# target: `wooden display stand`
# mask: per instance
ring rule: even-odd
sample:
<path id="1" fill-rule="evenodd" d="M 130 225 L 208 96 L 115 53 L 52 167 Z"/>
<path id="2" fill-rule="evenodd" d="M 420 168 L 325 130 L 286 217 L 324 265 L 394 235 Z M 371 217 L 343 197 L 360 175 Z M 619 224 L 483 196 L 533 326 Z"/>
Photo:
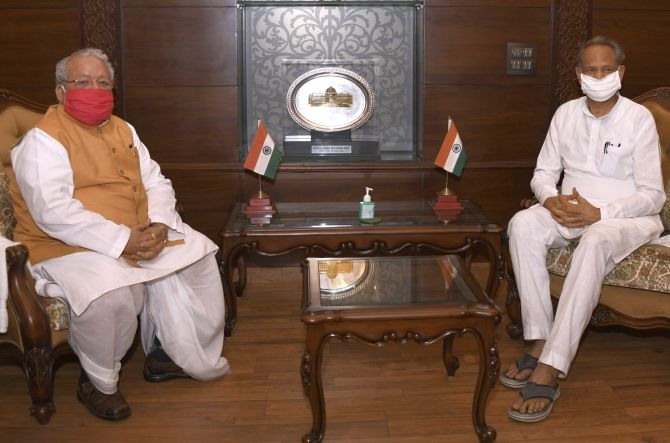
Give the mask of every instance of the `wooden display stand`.
<path id="1" fill-rule="evenodd" d="M 251 224 L 269 224 L 273 215 L 276 211 L 271 201 L 269 196 L 261 191 L 259 193 L 251 197 L 244 211 Z"/>
<path id="2" fill-rule="evenodd" d="M 436 193 L 436 199 L 433 203 L 433 209 L 439 221 L 446 224 L 451 220 L 455 219 L 458 214 L 463 211 L 463 207 L 458 200 L 458 196 L 447 188 Z"/>

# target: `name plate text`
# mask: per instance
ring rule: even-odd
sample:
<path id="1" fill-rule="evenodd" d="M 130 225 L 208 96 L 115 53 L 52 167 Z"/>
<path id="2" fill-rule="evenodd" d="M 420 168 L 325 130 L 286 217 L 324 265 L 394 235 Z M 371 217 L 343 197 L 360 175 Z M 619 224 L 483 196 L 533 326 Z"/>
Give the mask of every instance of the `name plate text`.
<path id="1" fill-rule="evenodd" d="M 311 145 L 311 154 L 352 154 L 352 145 Z"/>

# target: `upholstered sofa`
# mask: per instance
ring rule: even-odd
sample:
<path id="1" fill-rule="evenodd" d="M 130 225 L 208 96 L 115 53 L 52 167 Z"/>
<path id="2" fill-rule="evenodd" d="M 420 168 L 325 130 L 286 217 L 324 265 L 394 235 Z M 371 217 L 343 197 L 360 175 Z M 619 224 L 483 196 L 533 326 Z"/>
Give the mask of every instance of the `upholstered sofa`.
<path id="1" fill-rule="evenodd" d="M 639 330 L 656 329 L 670 329 L 670 247 L 648 244 L 639 248 L 621 262 L 606 276 L 598 305 L 594 311 L 591 320 L 591 325 L 596 326 L 617 325 Z M 662 169 L 668 197 L 661 213 L 665 234 L 670 233 L 670 87 L 661 87 L 636 97 L 635 101 L 644 105 L 653 113 L 660 139 Z M 547 257 L 547 266 L 550 273 L 550 293 L 555 300 L 559 298 L 564 280 L 570 267 L 570 260 L 577 243 L 573 243 L 565 247 L 549 250 Z M 521 337 L 522 328 L 519 299 L 513 272 L 508 272 L 509 290 L 506 304 L 510 322 L 507 329 L 511 337 Z M 524 200 L 521 205 L 527 207 L 534 202 L 530 200 Z"/>
<path id="2" fill-rule="evenodd" d="M 28 252 L 25 246 L 19 244 L 6 248 L 8 290 L 6 306 L 8 317 L 8 329 L 6 333 L 0 333 L 0 354 L 11 356 L 24 369 L 32 402 L 30 410 L 40 424 L 46 424 L 55 410 L 53 403 L 53 373 L 54 363 L 60 358 L 73 352 L 67 344 L 68 330 L 68 315 L 66 306 L 57 299 L 41 297 L 35 293 L 33 280 L 26 268 Z M 41 105 L 25 99 L 9 91 L 0 90 L 0 159 L 2 163 L 0 170 L 0 234 L 10 240 L 15 223 L 8 186 L 8 175 L 11 175 L 10 150 L 17 142 L 37 121 L 46 110 L 46 106 Z"/>

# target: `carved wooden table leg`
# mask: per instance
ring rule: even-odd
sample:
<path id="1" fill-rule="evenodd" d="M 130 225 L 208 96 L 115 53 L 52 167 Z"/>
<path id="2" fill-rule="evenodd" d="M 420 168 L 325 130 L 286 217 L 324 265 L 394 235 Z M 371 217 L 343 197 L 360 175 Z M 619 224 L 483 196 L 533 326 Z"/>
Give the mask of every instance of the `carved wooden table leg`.
<path id="1" fill-rule="evenodd" d="M 236 265 L 238 273 L 238 279 L 236 283 L 236 293 L 237 297 L 242 297 L 247 281 L 247 270 L 246 261 L 244 255 L 239 255 L 237 261 Z"/>
<path id="2" fill-rule="evenodd" d="M 473 400 L 473 423 L 479 438 L 480 442 L 493 442 L 496 438 L 496 432 L 494 428 L 486 424 L 485 417 L 485 409 L 489 392 L 493 387 L 496 381 L 500 367 L 500 362 L 494 335 L 495 321 L 492 319 L 480 319 L 478 328 L 469 330 L 474 335 L 479 346 L 479 353 L 480 360 L 477 384 Z"/>
<path id="3" fill-rule="evenodd" d="M 237 297 L 235 294 L 234 285 L 232 282 L 232 268 L 229 264 L 228 260 L 220 263 L 220 271 L 222 275 L 222 279 L 224 291 L 225 313 L 225 322 L 224 333 L 225 337 L 231 337 L 237 315 Z"/>
<path id="4" fill-rule="evenodd" d="M 523 334 L 523 327 L 521 311 L 521 304 L 518 292 L 518 289 L 513 271 L 509 269 L 507 276 L 509 290 L 506 299 L 506 310 L 510 321 L 507 326 L 507 332 L 510 337 L 515 339 L 520 338 Z"/>
<path id="5" fill-rule="evenodd" d="M 250 245 L 242 244 L 236 247 L 225 257 L 222 265 L 223 271 L 224 296 L 226 304 L 226 313 L 225 336 L 231 336 L 237 317 L 237 298 L 241 296 L 246 284 L 247 275 L 246 270 L 246 262 L 243 255 L 250 249 Z M 235 271 L 237 271 L 238 281 L 234 280 Z"/>
<path id="6" fill-rule="evenodd" d="M 322 441 L 325 431 L 326 418 L 325 405 L 321 376 L 321 365 L 323 348 L 328 336 L 322 325 L 307 326 L 306 339 L 306 345 L 302 360 L 301 369 L 302 382 L 305 395 L 309 398 L 313 419 L 311 431 L 302 437 L 302 443 L 317 443 Z"/>
<path id="7" fill-rule="evenodd" d="M 455 336 L 454 334 L 450 334 L 445 336 L 443 340 L 443 359 L 446 372 L 447 370 L 448 377 L 454 377 L 456 371 L 460 365 L 458 358 L 453 355 L 453 347 Z"/>

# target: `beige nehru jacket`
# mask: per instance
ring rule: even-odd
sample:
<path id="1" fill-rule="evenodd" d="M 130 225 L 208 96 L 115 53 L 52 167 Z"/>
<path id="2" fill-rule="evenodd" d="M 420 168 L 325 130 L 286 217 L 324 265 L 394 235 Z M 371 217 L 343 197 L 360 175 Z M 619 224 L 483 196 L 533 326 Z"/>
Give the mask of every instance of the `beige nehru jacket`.
<path id="1" fill-rule="evenodd" d="M 116 223 L 130 227 L 148 221 L 148 200 L 141 178 L 139 159 L 136 148 L 133 144 L 131 129 L 124 121 L 113 115 L 104 126 L 94 127 L 82 124 L 64 112 L 62 105 L 53 105 L 35 126 L 59 142 L 67 151 L 73 175 L 74 189 L 73 197 L 82 203 L 87 210 L 95 212 Z M 14 231 L 14 239 L 28 246 L 32 265 L 48 259 L 86 250 L 85 248 L 70 246 L 45 234 L 34 222 L 21 195 L 14 176 L 13 171 L 9 171 L 11 192 L 17 225 Z"/>

